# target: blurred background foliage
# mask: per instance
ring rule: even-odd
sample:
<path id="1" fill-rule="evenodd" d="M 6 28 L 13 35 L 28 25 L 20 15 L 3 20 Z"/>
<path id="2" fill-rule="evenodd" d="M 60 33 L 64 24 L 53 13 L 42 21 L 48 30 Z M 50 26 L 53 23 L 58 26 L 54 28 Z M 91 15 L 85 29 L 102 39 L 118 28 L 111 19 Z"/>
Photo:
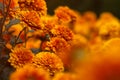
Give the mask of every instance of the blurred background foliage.
<path id="1" fill-rule="evenodd" d="M 98 15 L 102 13 L 103 12 L 111 12 L 112 13 L 119 18 L 120 18 L 120 0 L 45 0 L 47 1 L 48 11 L 49 14 L 54 14 L 54 9 L 61 5 L 62 6 L 68 6 L 73 9 L 79 11 L 81 13 L 87 11 L 92 11 L 96 13 Z"/>

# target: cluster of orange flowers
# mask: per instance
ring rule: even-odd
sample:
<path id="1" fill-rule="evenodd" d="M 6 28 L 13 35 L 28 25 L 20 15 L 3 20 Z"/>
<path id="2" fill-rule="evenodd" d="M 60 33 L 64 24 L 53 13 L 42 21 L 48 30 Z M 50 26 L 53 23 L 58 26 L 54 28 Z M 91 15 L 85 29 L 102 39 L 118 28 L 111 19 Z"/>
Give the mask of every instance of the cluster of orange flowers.
<path id="1" fill-rule="evenodd" d="M 101 14 L 98 19 L 95 13 L 89 11 L 82 14 L 74 10 L 73 10 L 66 6 L 61 6 L 56 9 L 54 15 L 47 15 L 47 6 L 45 0 L 0 0 L 0 2 L 4 9 L 0 9 L 0 49 L 1 53 L 0 54 L 0 75 L 4 73 L 6 69 L 11 68 L 8 74 L 6 71 L 7 76 L 9 80 L 120 80 L 120 54 L 119 56 L 120 48 L 120 23 L 118 18 L 107 12 Z M 4 78 L 0 76 L 1 79 L 4 80 Z"/>

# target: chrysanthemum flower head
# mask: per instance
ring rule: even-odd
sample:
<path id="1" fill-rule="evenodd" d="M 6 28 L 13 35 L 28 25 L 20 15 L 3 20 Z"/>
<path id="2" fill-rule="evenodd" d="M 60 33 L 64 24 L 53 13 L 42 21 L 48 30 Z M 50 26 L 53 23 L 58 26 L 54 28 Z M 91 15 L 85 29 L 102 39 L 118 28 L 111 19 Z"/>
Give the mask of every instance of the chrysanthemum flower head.
<path id="1" fill-rule="evenodd" d="M 98 53 L 102 47 L 104 43 L 104 41 L 100 38 L 102 37 L 98 36 L 97 37 L 93 39 L 89 42 L 87 46 L 88 46 L 89 52 L 90 53 L 94 53 L 92 54 L 96 53 L 98 54 Z"/>
<path id="2" fill-rule="evenodd" d="M 120 42 L 119 44 L 120 39 L 118 38 L 114 38 L 116 39 L 112 39 L 107 42 L 103 45 L 103 47 L 99 53 L 91 56 L 91 55 L 88 56 L 86 60 L 82 61 L 84 62 L 82 63 L 77 71 L 79 74 L 77 75 L 80 75 L 80 78 L 78 79 L 82 80 L 80 79 L 85 80 L 119 80 L 120 78 L 120 53 L 119 55 L 120 49 Z"/>
<path id="3" fill-rule="evenodd" d="M 112 20 L 114 22 L 115 21 L 119 22 L 119 18 L 118 20 L 115 16 L 108 12 L 105 12 L 101 14 L 99 19 L 98 19 L 96 23 L 96 27 L 99 28 L 105 24 L 106 23 L 111 23 Z"/>
<path id="4" fill-rule="evenodd" d="M 90 28 L 92 29 L 95 28 L 95 24 L 97 19 L 97 17 L 95 13 L 91 11 L 88 11 L 84 13 L 82 19 L 83 19 L 88 23 Z"/>
<path id="5" fill-rule="evenodd" d="M 53 16 L 51 16 L 47 15 L 46 17 L 42 17 L 42 19 L 45 25 L 44 30 L 46 32 L 50 32 L 50 30 L 54 28 L 57 23 L 55 21 Z"/>
<path id="6" fill-rule="evenodd" d="M 101 27 L 99 29 L 99 35 L 103 37 L 108 38 L 119 37 L 120 33 L 120 23 L 117 21 L 110 21 L 108 22 L 103 25 L 101 25 Z"/>
<path id="7" fill-rule="evenodd" d="M 33 66 L 29 65 L 25 65 L 24 67 L 17 70 L 10 75 L 10 80 L 50 80 L 49 74 L 44 70 L 41 68 L 37 68 Z"/>
<path id="8" fill-rule="evenodd" d="M 54 80 L 78 80 L 77 77 L 77 75 L 70 73 L 59 73 L 55 75 L 53 79 Z"/>
<path id="9" fill-rule="evenodd" d="M 84 36 L 77 34 L 75 34 L 73 38 L 72 43 L 73 48 L 82 48 L 86 46 L 87 44 L 87 40 Z"/>
<path id="10" fill-rule="evenodd" d="M 49 50 L 55 52 L 55 53 L 65 51 L 70 51 L 71 46 L 70 45 L 66 40 L 63 39 L 65 38 L 55 37 L 54 37 L 49 40 L 51 41 L 46 42 L 45 45 L 44 44 L 42 49 L 45 50 Z"/>
<path id="11" fill-rule="evenodd" d="M 61 60 L 58 56 L 53 53 L 49 52 L 41 52 L 37 54 L 36 55 L 34 59 L 33 64 L 34 65 L 39 68 L 43 68 L 49 72 L 50 72 L 50 75 L 54 75 L 55 73 L 60 72 L 64 70 L 63 64 Z"/>
<path id="12" fill-rule="evenodd" d="M 94 12 L 88 11 L 83 14 L 83 19 L 84 19 L 88 22 L 94 23 L 96 20 L 96 14 Z"/>
<path id="13" fill-rule="evenodd" d="M 71 46 L 67 41 L 62 38 L 58 37 L 54 37 L 49 40 L 51 41 L 46 42 L 42 45 L 42 49 L 45 50 L 53 51 L 62 61 L 64 65 L 64 66 L 69 65 L 70 65 L 69 61 L 70 62 L 71 53 L 70 55 L 71 47 Z M 64 56 L 63 57 L 63 55 L 64 55 Z"/>
<path id="14" fill-rule="evenodd" d="M 77 15 L 75 14 L 78 14 L 74 12 L 76 11 L 74 11 L 68 7 L 66 6 L 62 6 L 58 7 L 55 11 L 55 15 L 57 16 L 58 20 L 59 21 L 63 23 L 66 22 L 75 22 L 77 19 Z"/>
<path id="15" fill-rule="evenodd" d="M 100 18 L 104 20 L 111 20 L 116 17 L 111 13 L 109 12 L 102 12 L 104 13 L 100 14 Z"/>
<path id="16" fill-rule="evenodd" d="M 80 68 L 78 76 L 79 75 L 80 75 L 80 79 L 86 80 L 90 79 L 88 80 L 119 80 L 120 78 L 120 68 L 119 70 L 120 65 L 120 61 L 119 61 L 115 59 L 117 57 L 113 57 L 112 59 L 112 56 L 100 57 L 102 56 L 98 56 L 95 58 L 91 59 L 89 63 L 89 60 L 87 64 L 86 62 L 83 67 L 82 65 L 82 69 L 80 66 L 81 70 Z"/>
<path id="17" fill-rule="evenodd" d="M 36 11 L 41 15 L 46 15 L 47 13 L 47 9 L 45 0 L 19 0 L 18 2 L 21 10 L 27 10 L 31 11 L 32 10 Z"/>
<path id="18" fill-rule="evenodd" d="M 21 47 L 18 48 L 17 46 L 16 49 L 15 47 L 9 55 L 10 57 L 8 60 L 8 61 L 14 68 L 18 68 L 22 67 L 27 64 L 32 63 L 34 55 L 31 51 L 25 48 Z"/>
<path id="19" fill-rule="evenodd" d="M 28 12 L 23 11 L 22 13 L 21 11 L 21 16 L 22 14 L 21 20 L 26 24 L 33 29 L 43 29 L 44 26 L 42 22 L 38 13 L 34 11 L 29 11 L 31 12 L 27 11 Z"/>
<path id="20" fill-rule="evenodd" d="M 73 38 L 73 32 L 67 27 L 60 25 L 58 25 L 54 27 L 51 31 L 51 32 L 53 35 L 54 36 L 62 37 L 63 38 L 67 41 L 71 41 Z"/>
<path id="21" fill-rule="evenodd" d="M 79 34 L 81 34 L 87 36 L 89 34 L 90 30 L 90 25 L 83 19 L 79 19 L 81 20 L 78 20 L 75 24 L 73 28 L 74 33 Z"/>

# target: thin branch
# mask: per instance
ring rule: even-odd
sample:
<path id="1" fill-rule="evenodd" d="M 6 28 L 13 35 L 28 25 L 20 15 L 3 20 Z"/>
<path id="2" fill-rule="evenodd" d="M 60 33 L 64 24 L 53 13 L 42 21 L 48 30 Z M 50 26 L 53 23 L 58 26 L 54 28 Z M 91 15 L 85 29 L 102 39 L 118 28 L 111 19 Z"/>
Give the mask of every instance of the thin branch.
<path id="1" fill-rule="evenodd" d="M 25 28 L 24 32 L 25 34 L 25 38 L 24 36 L 25 40 L 25 46 L 26 48 L 27 36 L 27 28 Z"/>
<path id="2" fill-rule="evenodd" d="M 4 16 L 3 14 L 3 18 L 0 23 L 0 38 L 2 38 L 2 32 L 5 21 L 9 12 L 10 4 L 11 4 L 11 0 L 9 0 L 9 3 L 7 7 L 6 5 L 7 10 L 5 14 Z M 5 0 L 3 0 L 3 1 L 4 1 Z"/>
<path id="3" fill-rule="evenodd" d="M 25 26 L 20 32 L 16 39 L 13 47 L 15 47 L 15 44 L 16 46 L 18 39 L 19 41 L 19 38 L 22 33 L 26 28 Z"/>
<path id="4" fill-rule="evenodd" d="M 3 0 L 3 16 L 5 13 L 5 0 Z"/>

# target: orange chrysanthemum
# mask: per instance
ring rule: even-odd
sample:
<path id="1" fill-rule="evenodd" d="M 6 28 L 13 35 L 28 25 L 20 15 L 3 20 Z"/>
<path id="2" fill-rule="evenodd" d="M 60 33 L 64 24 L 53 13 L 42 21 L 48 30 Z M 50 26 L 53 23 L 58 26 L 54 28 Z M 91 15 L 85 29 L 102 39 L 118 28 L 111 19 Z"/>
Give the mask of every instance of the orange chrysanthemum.
<path id="1" fill-rule="evenodd" d="M 103 24 L 105 25 L 101 25 L 101 27 L 99 29 L 99 35 L 103 37 L 104 38 L 109 38 L 107 39 L 115 37 L 119 37 L 120 33 L 120 25 L 119 21 L 110 21 L 105 23 Z"/>
<path id="2" fill-rule="evenodd" d="M 24 24 L 25 23 L 30 27 L 33 29 L 43 29 L 43 25 L 44 26 L 41 21 L 40 16 L 36 13 L 38 12 L 32 11 L 28 12 L 21 12 L 22 18 L 21 18 L 23 22 L 24 20 Z"/>
<path id="3" fill-rule="evenodd" d="M 119 55 L 120 49 L 120 42 L 119 44 L 120 39 L 118 38 L 114 38 L 116 39 L 112 39 L 105 43 L 100 52 L 100 53 L 87 57 L 87 60 L 85 61 L 83 61 L 83 66 L 82 63 L 77 71 L 78 72 L 80 76 L 80 80 L 120 80 L 120 53 Z"/>
<path id="4" fill-rule="evenodd" d="M 11 74 L 10 79 L 11 80 L 50 80 L 49 75 L 45 70 L 38 68 L 36 68 L 30 65 L 28 65 L 24 66 L 24 67 L 17 70 Z"/>
<path id="5" fill-rule="evenodd" d="M 84 36 L 76 34 L 75 34 L 73 39 L 72 42 L 72 47 L 75 48 L 82 48 L 86 46 L 87 44 L 87 40 Z"/>
<path id="6" fill-rule="evenodd" d="M 58 7 L 55 11 L 55 13 L 56 17 L 57 15 L 58 21 L 63 22 L 75 22 L 77 18 L 77 14 L 76 16 L 77 13 L 74 13 L 76 12 L 71 9 L 65 6 L 62 6 Z"/>
<path id="7" fill-rule="evenodd" d="M 71 48 L 70 44 L 66 43 L 68 42 L 66 41 L 62 38 L 56 37 L 54 37 L 50 39 L 50 41 L 43 43 L 42 48 L 43 50 L 47 50 L 52 51 L 56 53 L 64 51 L 70 51 L 70 46 Z"/>
<path id="8" fill-rule="evenodd" d="M 59 73 L 55 75 L 53 79 L 54 80 L 78 80 L 77 77 L 77 75 L 70 73 Z"/>
<path id="9" fill-rule="evenodd" d="M 59 58 L 60 56 L 60 58 L 64 64 L 64 66 L 66 66 L 70 65 L 69 61 L 70 63 L 71 53 L 70 55 L 71 48 L 70 44 L 66 43 L 68 42 L 66 41 L 62 38 L 56 37 L 53 38 L 52 39 L 51 37 L 50 42 L 47 42 L 43 43 L 42 48 L 43 50 L 47 50 L 55 52 L 55 53 Z M 64 56 L 63 57 L 63 55 L 64 55 Z"/>
<path id="10" fill-rule="evenodd" d="M 48 15 L 47 19 L 43 17 L 44 22 L 45 26 L 44 28 L 44 32 L 50 32 L 50 30 L 54 28 L 56 24 L 56 22 L 52 19 L 51 18 L 54 18 L 50 16 L 50 17 Z"/>
<path id="11" fill-rule="evenodd" d="M 73 33 L 69 28 L 64 26 L 59 25 L 55 27 L 51 30 L 51 33 L 55 36 L 61 37 L 65 39 L 67 41 L 71 41 L 73 38 Z"/>
<path id="12" fill-rule="evenodd" d="M 108 12 L 104 12 L 100 14 L 100 19 L 103 19 L 105 21 L 111 20 L 115 18 L 115 17 L 112 13 Z"/>
<path id="13" fill-rule="evenodd" d="M 15 49 L 11 51 L 13 52 L 10 53 L 10 59 L 9 57 L 8 62 L 10 62 L 10 63 L 14 68 L 18 68 L 22 67 L 26 64 L 32 63 L 34 55 L 31 51 L 25 48 L 21 47 L 17 48 L 13 48 Z"/>
<path id="14" fill-rule="evenodd" d="M 96 14 L 94 12 L 88 11 L 84 13 L 83 16 L 83 20 L 84 18 L 86 22 L 87 21 L 89 23 L 95 23 L 96 21 Z"/>
<path id="15" fill-rule="evenodd" d="M 31 11 L 32 10 L 36 11 L 41 15 L 46 15 L 47 13 L 47 9 L 45 0 L 19 0 L 19 2 L 18 2 L 21 10 L 27 10 Z"/>
<path id="16" fill-rule="evenodd" d="M 54 73 L 60 72 L 64 70 L 63 64 L 61 60 L 58 56 L 53 53 L 47 52 L 41 52 L 37 54 L 34 59 L 33 64 L 34 65 L 37 67 L 41 67 L 50 72 L 51 75 L 54 75 Z"/>
<path id="17" fill-rule="evenodd" d="M 79 70 L 80 74 L 78 75 L 82 75 L 80 77 L 80 80 L 82 79 L 83 80 L 119 80 L 120 78 L 120 59 L 119 61 L 120 55 L 119 57 L 116 55 L 117 56 L 111 55 L 110 56 L 108 55 L 104 57 L 98 56 L 96 58 L 92 59 L 92 61 L 84 64 L 86 65 L 82 66 L 85 67 L 80 69 L 82 70 Z"/>
<path id="18" fill-rule="evenodd" d="M 97 17 L 95 13 L 90 11 L 88 11 L 84 13 L 82 19 L 84 19 L 89 25 L 89 26 L 91 29 L 92 31 L 95 27 L 95 25 L 97 18 Z"/>
<path id="19" fill-rule="evenodd" d="M 118 21 L 120 20 L 115 17 L 115 16 L 108 12 L 105 12 L 101 14 L 99 19 L 98 19 L 96 23 L 96 27 L 99 28 L 105 24 L 106 23 L 111 23 L 111 21 Z"/>
<path id="20" fill-rule="evenodd" d="M 88 36 L 90 32 L 90 25 L 83 19 L 79 19 L 81 20 L 78 20 L 75 24 L 73 28 L 74 33 L 78 34 L 82 34 L 83 35 Z"/>

